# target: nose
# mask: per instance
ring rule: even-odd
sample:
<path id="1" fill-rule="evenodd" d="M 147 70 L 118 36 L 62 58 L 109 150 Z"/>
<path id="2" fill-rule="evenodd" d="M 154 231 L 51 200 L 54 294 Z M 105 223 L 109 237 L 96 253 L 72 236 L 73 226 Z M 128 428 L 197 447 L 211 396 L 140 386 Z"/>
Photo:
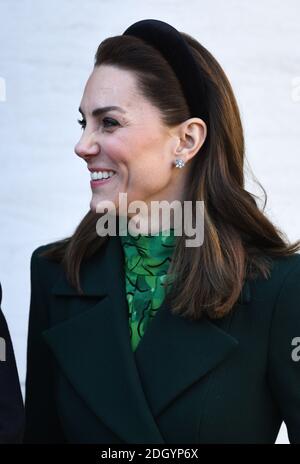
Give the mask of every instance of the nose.
<path id="1" fill-rule="evenodd" d="M 93 133 L 88 135 L 85 131 L 85 133 L 83 133 L 80 139 L 74 148 L 74 152 L 80 157 L 86 160 L 87 159 L 91 156 L 95 156 L 99 153 L 100 147 L 98 143 L 94 140 Z"/>

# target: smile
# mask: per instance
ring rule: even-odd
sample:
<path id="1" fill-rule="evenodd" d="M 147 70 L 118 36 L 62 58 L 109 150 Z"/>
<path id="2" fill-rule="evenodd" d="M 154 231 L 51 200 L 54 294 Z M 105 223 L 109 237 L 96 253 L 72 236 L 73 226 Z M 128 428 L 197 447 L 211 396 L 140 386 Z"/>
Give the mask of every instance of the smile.
<path id="1" fill-rule="evenodd" d="M 111 180 L 116 174 L 115 172 L 111 171 L 103 173 L 101 172 L 95 172 L 91 173 L 91 179 L 90 184 L 92 188 L 99 187 L 97 186 L 102 186 L 105 184 L 109 183 Z"/>
<path id="2" fill-rule="evenodd" d="M 95 172 L 91 172 L 91 180 L 99 180 L 106 179 L 111 177 L 116 173 L 113 171 L 93 171 Z"/>

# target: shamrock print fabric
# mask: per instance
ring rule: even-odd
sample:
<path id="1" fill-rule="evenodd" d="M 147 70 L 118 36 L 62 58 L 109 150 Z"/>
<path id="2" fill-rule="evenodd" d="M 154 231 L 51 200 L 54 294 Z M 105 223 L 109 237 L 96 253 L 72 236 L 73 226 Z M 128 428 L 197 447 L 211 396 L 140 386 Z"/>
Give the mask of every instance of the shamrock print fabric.
<path id="1" fill-rule="evenodd" d="M 167 273 L 171 262 L 171 258 L 175 245 L 176 238 L 174 234 L 174 229 L 170 228 L 166 233 L 170 235 L 163 235 L 162 231 L 152 235 L 147 235 L 139 234 L 135 236 L 127 232 L 127 236 L 120 236 L 125 258 L 126 294 L 129 311 L 129 329 L 132 349 L 135 350 L 146 329 L 164 300 L 166 290 L 163 285 L 166 281 L 170 286 L 174 277 L 169 274 L 167 282 Z"/>

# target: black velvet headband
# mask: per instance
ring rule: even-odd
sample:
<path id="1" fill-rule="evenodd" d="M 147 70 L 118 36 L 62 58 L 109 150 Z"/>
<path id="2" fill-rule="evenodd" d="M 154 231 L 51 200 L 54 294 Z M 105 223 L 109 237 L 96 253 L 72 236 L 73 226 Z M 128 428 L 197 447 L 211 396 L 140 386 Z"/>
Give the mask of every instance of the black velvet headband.
<path id="1" fill-rule="evenodd" d="M 151 19 L 147 19 L 136 22 L 126 29 L 123 35 L 132 35 L 140 38 L 160 51 L 161 53 L 171 66 L 181 84 L 182 88 L 184 94 L 191 112 L 192 117 L 198 117 L 204 120 L 208 125 L 207 98 L 207 93 L 205 87 L 205 82 L 198 64 L 192 54 L 187 43 L 181 35 L 178 30 L 167 23 L 157 20 Z"/>

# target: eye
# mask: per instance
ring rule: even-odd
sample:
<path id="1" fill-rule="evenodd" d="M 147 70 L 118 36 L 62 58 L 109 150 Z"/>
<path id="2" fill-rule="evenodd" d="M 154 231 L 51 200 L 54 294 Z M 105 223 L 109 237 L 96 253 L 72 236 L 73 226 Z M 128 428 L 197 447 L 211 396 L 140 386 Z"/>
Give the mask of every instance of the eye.
<path id="1" fill-rule="evenodd" d="M 114 120 L 116 119 L 108 118 L 103 118 L 103 123 L 104 127 L 111 127 L 119 125 L 118 121 Z M 86 125 L 86 121 L 83 119 L 77 119 L 77 120 L 80 125 L 82 129 L 85 129 Z"/>
<path id="2" fill-rule="evenodd" d="M 114 120 L 116 119 L 108 118 L 103 118 L 103 123 L 105 127 L 109 127 L 118 125 L 119 124 L 118 121 Z M 109 125 L 107 126 L 107 122 L 111 124 L 111 125 Z"/>

